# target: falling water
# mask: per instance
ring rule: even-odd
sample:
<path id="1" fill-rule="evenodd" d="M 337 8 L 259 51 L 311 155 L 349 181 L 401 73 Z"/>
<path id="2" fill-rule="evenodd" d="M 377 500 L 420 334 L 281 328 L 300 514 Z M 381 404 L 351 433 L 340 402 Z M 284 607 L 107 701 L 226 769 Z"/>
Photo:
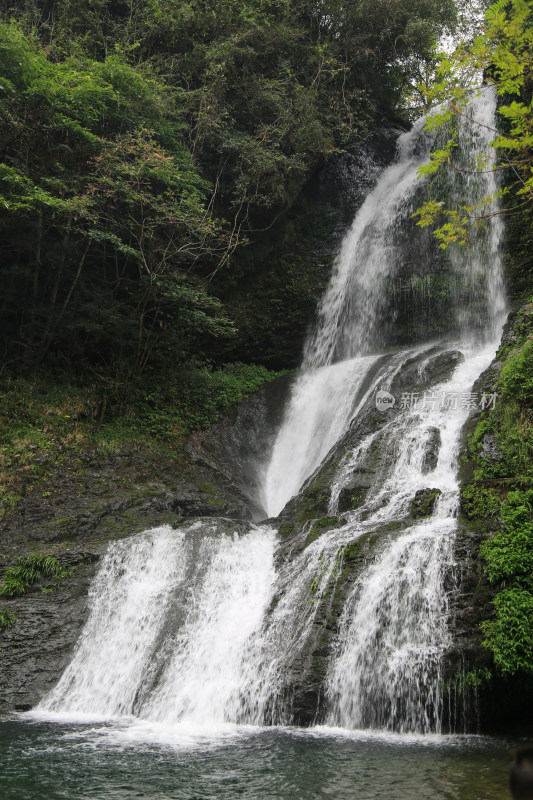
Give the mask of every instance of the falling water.
<path id="1" fill-rule="evenodd" d="M 261 624 L 270 596 L 274 577 L 273 558 L 275 535 L 271 528 L 254 528 L 243 534 L 226 522 L 197 522 L 176 531 L 165 525 L 111 545 L 91 588 L 89 618 L 72 660 L 55 688 L 41 704 L 41 710 L 79 712 L 105 716 L 133 715 L 163 722 L 217 723 L 234 719 L 239 704 L 238 693 L 246 668 L 243 658 L 247 641 Z"/>
<path id="2" fill-rule="evenodd" d="M 450 256 L 456 324 L 452 342 L 431 342 L 399 351 L 377 354 L 385 342 L 382 329 L 387 307 L 385 281 L 399 271 L 418 231 L 409 220 L 419 201 L 417 171 L 427 161 L 433 142 L 421 119 L 400 138 L 396 162 L 385 171 L 359 211 L 338 255 L 332 279 L 318 310 L 317 322 L 306 343 L 302 370 L 293 387 L 284 418 L 265 469 L 261 501 L 268 515 L 275 516 L 325 462 L 333 464 L 329 492 L 329 514 L 339 514 L 339 498 L 377 447 L 383 455 L 359 508 L 341 515 L 336 528 L 317 537 L 306 525 L 287 543 L 280 543 L 271 526 L 200 520 L 187 526 L 158 528 L 110 545 L 91 589 L 89 618 L 69 666 L 40 708 L 48 712 L 82 712 L 106 716 L 129 715 L 168 724 L 291 722 L 295 679 L 309 668 L 309 652 L 319 652 L 324 668 L 325 717 L 333 725 L 427 731 L 440 729 L 442 722 L 442 657 L 450 643 L 447 580 L 452 571 L 458 490 L 456 474 L 459 433 L 469 413 L 472 383 L 491 361 L 505 310 L 499 249 L 501 222 L 493 216 L 471 250 L 458 248 Z M 460 123 L 463 167 L 487 151 L 493 133 L 495 105 L 493 93 L 486 89 L 470 106 L 471 118 Z M 323 650 L 322 604 L 333 603 L 349 549 L 376 540 L 371 561 L 362 558 L 359 571 L 347 588 L 333 652 Z M 456 364 L 446 378 L 434 379 L 415 401 L 398 401 L 372 428 L 364 425 L 377 414 L 374 401 L 377 390 L 397 391 L 404 373 L 416 369 L 412 384 L 426 385 L 427 377 L 443 354 Z M 494 173 L 487 168 L 479 174 L 450 180 L 456 196 L 476 204 L 498 187 Z M 410 510 L 417 491 L 430 488 L 438 494 L 431 517 L 414 525 Z M 340 457 L 330 460 L 334 447 L 349 441 Z M 427 460 L 431 442 L 437 455 Z"/>
<path id="3" fill-rule="evenodd" d="M 449 380 L 432 388 L 434 401 L 394 416 L 380 435 L 387 434 L 396 459 L 381 485 L 372 487 L 365 504 L 352 518 L 353 526 L 378 532 L 383 524 L 407 516 L 415 492 L 431 486 L 439 491 L 432 516 L 419 524 L 411 525 L 385 541 L 374 563 L 359 577 L 344 607 L 335 656 L 331 663 L 327 681 L 327 691 L 330 702 L 329 723 L 352 728 L 385 728 L 402 731 L 440 731 L 442 724 L 442 658 L 451 643 L 448 621 L 448 594 L 445 587 L 446 578 L 453 569 L 453 550 L 458 499 L 457 460 L 460 430 L 468 416 L 472 376 L 480 374 L 491 362 L 495 346 L 489 345 L 479 350 L 466 351 L 466 358 Z M 437 463 L 428 473 L 424 466 L 428 433 L 436 429 L 440 430 L 440 445 Z M 444 403 L 445 398 L 454 398 L 452 404 Z"/>
<path id="4" fill-rule="evenodd" d="M 397 161 L 384 172 L 375 188 L 367 197 L 343 241 L 329 286 L 319 306 L 317 323 L 305 345 L 303 366 L 305 370 L 333 363 L 376 350 L 380 343 L 380 331 L 386 299 L 383 289 L 383 279 L 395 273 L 405 253 L 399 242 L 404 243 L 404 227 L 414 209 L 414 199 L 420 187 L 418 168 L 428 161 L 434 139 L 424 131 L 424 117 L 415 122 L 413 129 L 399 137 Z"/>

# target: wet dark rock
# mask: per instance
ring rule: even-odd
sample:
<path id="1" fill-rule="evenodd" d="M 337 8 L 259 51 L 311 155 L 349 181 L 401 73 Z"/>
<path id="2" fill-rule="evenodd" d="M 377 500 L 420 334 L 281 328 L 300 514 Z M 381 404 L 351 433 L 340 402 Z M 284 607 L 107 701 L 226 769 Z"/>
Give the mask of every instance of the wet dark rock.
<path id="1" fill-rule="evenodd" d="M 256 521 L 266 516 L 261 506 L 260 489 L 265 461 L 269 457 L 274 440 L 281 423 L 286 402 L 289 396 L 294 376 L 290 374 L 268 383 L 261 389 L 222 415 L 220 421 L 206 430 L 194 433 L 189 439 L 187 450 L 194 463 L 202 464 L 224 476 L 235 494 L 245 498 Z"/>
<path id="2" fill-rule="evenodd" d="M 429 488 L 427 489 L 422 489 L 417 491 L 411 504 L 411 513 L 414 518 L 420 518 L 429 517 L 432 515 L 437 497 L 442 494 L 441 490 L 434 488 Z"/>
<path id="3" fill-rule="evenodd" d="M 406 364 L 394 379 L 391 390 L 393 392 L 404 391 L 408 387 L 415 389 L 422 389 L 447 380 L 460 363 L 464 362 L 464 356 L 459 350 L 444 350 L 435 347 L 434 355 L 426 355 L 424 359 L 415 358 Z"/>
<path id="4" fill-rule="evenodd" d="M 439 429 L 435 427 L 429 428 L 429 438 L 427 443 L 422 465 L 422 473 L 425 474 L 432 471 L 436 468 L 438 461 L 439 453 L 441 445 L 441 434 Z"/>
<path id="5" fill-rule="evenodd" d="M 284 539 L 279 555 L 282 564 L 295 558 L 319 536 L 347 523 L 351 513 L 363 504 L 371 487 L 379 486 L 396 457 L 390 446 L 390 436 L 386 427 L 395 411 L 382 412 L 377 409 L 373 397 L 369 398 L 356 419 L 312 476 L 308 479 L 297 497 L 291 499 L 280 514 L 280 533 Z M 440 493 L 439 489 L 429 487 L 418 492 L 411 507 L 403 518 L 389 521 L 362 535 L 357 525 L 354 530 L 354 541 L 338 549 L 339 567 L 323 597 L 312 599 L 318 606 L 312 633 L 287 676 L 286 697 L 292 720 L 302 725 L 324 720 L 323 686 L 345 600 L 364 570 L 375 560 L 386 542 L 413 524 L 413 520 L 429 518 Z M 436 347 L 434 352 L 413 359 L 401 373 L 396 388 L 401 384 L 401 391 L 419 391 L 421 387 L 431 388 L 433 381 L 439 383 L 452 373 L 463 357 L 458 351 L 444 352 Z M 330 512 L 331 486 L 340 469 L 346 455 L 373 433 L 374 437 L 371 445 L 353 469 L 340 491 L 337 515 Z M 425 460 L 427 471 L 435 468 L 440 443 L 440 431 L 436 427 L 430 431 Z M 282 715 L 276 721 L 287 721 L 288 717 Z"/>
<path id="6" fill-rule="evenodd" d="M 340 491 L 338 503 L 338 508 L 341 513 L 359 508 L 364 502 L 368 490 L 368 486 L 355 485 L 345 487 Z"/>
<path id="7" fill-rule="evenodd" d="M 70 660 L 73 650 L 87 617 L 87 595 L 89 584 L 95 573 L 101 553 L 72 550 L 61 555 L 60 562 L 70 569 L 69 575 L 62 579 L 57 590 L 51 594 L 44 594 L 38 586 L 25 596 L 3 601 L 1 605 L 15 614 L 17 620 L 14 626 L 4 631 L 0 636 L 0 713 L 14 710 L 27 710 L 37 704 L 54 685 Z"/>

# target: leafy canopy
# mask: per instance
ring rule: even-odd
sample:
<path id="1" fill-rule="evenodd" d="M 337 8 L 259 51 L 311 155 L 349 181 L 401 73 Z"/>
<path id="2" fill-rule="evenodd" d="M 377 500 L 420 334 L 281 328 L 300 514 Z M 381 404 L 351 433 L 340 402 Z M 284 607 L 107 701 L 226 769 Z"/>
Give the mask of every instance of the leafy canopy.
<path id="1" fill-rule="evenodd" d="M 533 116 L 532 93 L 533 61 L 533 3 L 529 0 L 499 0 L 486 9 L 482 30 L 473 40 L 460 44 L 452 55 L 440 54 L 436 80 L 430 85 L 419 87 L 429 103 L 443 103 L 439 110 L 428 117 L 426 124 L 428 130 L 440 129 L 451 132 L 454 115 L 468 115 L 468 102 L 473 93 L 478 91 L 482 81 L 493 85 L 500 99 L 499 109 L 504 133 L 494 129 L 495 136 L 491 144 L 499 156 L 498 167 L 491 166 L 488 158 L 472 165 L 472 170 L 498 169 L 506 172 L 506 192 L 515 197 L 515 207 L 519 209 L 533 201 Z M 438 224 L 435 233 L 444 248 L 453 243 L 466 244 L 472 227 L 481 225 L 488 214 L 494 213 L 493 202 L 496 197 L 489 197 L 481 206 L 463 205 L 460 211 L 447 209 L 444 203 L 429 199 L 415 214 L 421 227 Z M 420 168 L 420 175 L 430 179 L 451 163 L 457 142 L 452 133 L 445 145 L 432 153 L 430 163 Z"/>

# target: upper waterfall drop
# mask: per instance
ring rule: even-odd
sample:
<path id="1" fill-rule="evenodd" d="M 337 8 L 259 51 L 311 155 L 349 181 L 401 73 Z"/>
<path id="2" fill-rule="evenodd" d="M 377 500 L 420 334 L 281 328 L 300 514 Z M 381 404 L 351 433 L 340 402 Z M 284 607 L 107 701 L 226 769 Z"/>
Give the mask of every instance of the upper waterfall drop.
<path id="1" fill-rule="evenodd" d="M 377 184 L 364 201 L 342 243 L 328 288 L 319 304 L 316 323 L 305 344 L 302 369 L 309 370 L 358 356 L 376 350 L 380 343 L 376 328 L 382 319 L 384 304 L 383 280 L 394 273 L 402 258 L 402 251 L 398 239 L 402 222 L 406 221 L 414 210 L 413 199 L 421 185 L 418 175 L 419 168 L 428 161 L 434 137 L 424 130 L 425 116 L 416 121 L 411 130 L 401 135 L 398 140 L 396 161 L 383 172 Z"/>
<path id="2" fill-rule="evenodd" d="M 411 218 L 419 202 L 424 180 L 419 180 L 419 168 L 429 160 L 436 134 L 425 131 L 426 117 L 421 117 L 398 141 L 396 161 L 385 170 L 357 213 L 350 229 L 344 238 L 329 285 L 319 305 L 316 324 L 306 340 L 301 371 L 294 384 L 284 418 L 265 468 L 261 501 L 269 517 L 276 516 L 312 474 L 353 419 L 359 403 L 350 404 L 347 392 L 355 398 L 376 356 L 369 356 L 388 343 L 383 333 L 388 310 L 387 281 L 391 280 L 412 251 L 415 241 L 426 243 L 425 262 L 419 266 L 428 275 L 432 274 L 435 245 L 426 232 L 417 227 Z M 503 222 L 497 214 L 487 220 L 487 229 L 474 233 L 472 247 L 451 247 L 447 267 L 450 310 L 449 336 L 465 342 L 476 342 L 481 346 L 494 340 L 501 328 L 505 314 L 505 300 L 500 250 Z M 440 189 L 449 191 L 452 208 L 467 203 L 477 207 L 489 196 L 496 196 L 498 185 L 494 154 L 490 147 L 495 128 L 495 93 L 492 87 L 485 87 L 470 102 L 467 114 L 459 120 L 460 152 L 450 185 Z M 486 161 L 483 171 L 476 168 L 480 158 Z"/>
<path id="3" fill-rule="evenodd" d="M 424 130 L 425 118 L 420 118 L 410 131 L 399 136 L 396 161 L 383 172 L 375 187 L 365 199 L 342 243 L 329 285 L 318 307 L 316 324 L 306 340 L 301 373 L 296 379 L 281 427 L 274 443 L 269 462 L 264 472 L 261 502 L 270 518 L 277 515 L 319 465 L 350 423 L 357 408 L 357 393 L 376 356 L 360 357 L 379 348 L 380 338 L 376 329 L 383 316 L 385 305 L 384 279 L 394 274 L 402 259 L 402 223 L 409 219 L 415 207 L 414 199 L 419 188 L 418 170 L 429 158 L 434 137 Z"/>

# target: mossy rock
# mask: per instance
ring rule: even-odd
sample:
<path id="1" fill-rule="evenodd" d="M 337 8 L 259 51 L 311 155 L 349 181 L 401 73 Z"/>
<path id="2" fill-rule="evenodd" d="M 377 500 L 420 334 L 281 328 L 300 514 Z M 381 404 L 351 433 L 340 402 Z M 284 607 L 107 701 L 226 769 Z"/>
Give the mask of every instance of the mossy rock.
<path id="1" fill-rule="evenodd" d="M 346 487 L 341 490 L 339 495 L 338 508 L 340 513 L 357 509 L 364 504 L 369 487 L 359 486 L 350 487 Z"/>
<path id="2" fill-rule="evenodd" d="M 343 564 L 351 566 L 359 561 L 361 557 L 362 546 L 362 542 L 358 540 L 345 546 L 342 552 Z"/>
<path id="3" fill-rule="evenodd" d="M 283 539 L 288 538 L 294 533 L 295 529 L 293 522 L 283 522 L 279 527 L 279 534 Z"/>
<path id="4" fill-rule="evenodd" d="M 340 520 L 336 515 L 331 517 L 325 517 L 317 519 L 313 524 L 309 533 L 306 539 L 305 546 L 309 545 L 318 538 L 326 531 L 340 526 L 342 524 Z"/>
<path id="5" fill-rule="evenodd" d="M 436 488 L 430 488 L 417 491 L 411 505 L 411 513 L 414 518 L 424 518 L 432 515 L 437 497 L 442 494 L 441 490 Z"/>

